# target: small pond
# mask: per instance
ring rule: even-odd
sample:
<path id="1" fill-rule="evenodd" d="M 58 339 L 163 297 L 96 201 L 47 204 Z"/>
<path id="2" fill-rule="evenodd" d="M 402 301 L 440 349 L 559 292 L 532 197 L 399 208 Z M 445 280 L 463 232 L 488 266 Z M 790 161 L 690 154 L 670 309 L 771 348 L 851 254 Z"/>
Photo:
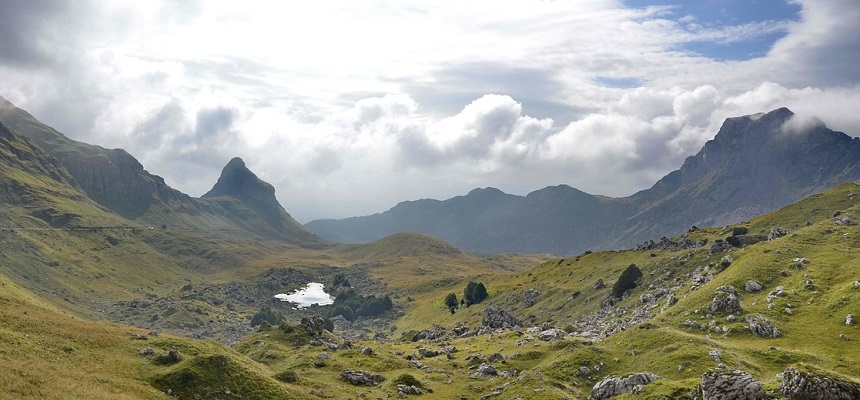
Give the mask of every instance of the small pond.
<path id="1" fill-rule="evenodd" d="M 324 285 L 316 282 L 310 282 L 303 288 L 297 290 L 290 294 L 278 294 L 274 296 L 282 301 L 295 303 L 299 309 L 309 307 L 313 304 L 324 305 L 330 305 L 335 301 L 329 294 L 324 291 Z"/>

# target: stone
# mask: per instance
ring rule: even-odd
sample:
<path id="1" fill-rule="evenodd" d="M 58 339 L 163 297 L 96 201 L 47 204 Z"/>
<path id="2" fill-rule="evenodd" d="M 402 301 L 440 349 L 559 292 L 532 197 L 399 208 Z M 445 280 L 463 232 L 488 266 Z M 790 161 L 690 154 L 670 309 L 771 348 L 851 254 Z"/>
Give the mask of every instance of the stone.
<path id="1" fill-rule="evenodd" d="M 771 321 L 759 314 L 752 316 L 749 315 L 745 317 L 745 321 L 748 325 L 749 330 L 756 336 L 767 338 L 776 338 L 782 335 L 780 331 L 773 325 Z"/>
<path id="2" fill-rule="evenodd" d="M 494 353 L 487 357 L 487 362 L 492 362 L 490 363 L 499 362 L 503 360 L 504 360 L 504 356 L 500 353 L 496 352 L 498 353 Z"/>
<path id="3" fill-rule="evenodd" d="M 715 241 L 711 246 L 710 251 L 709 249 L 709 254 L 713 254 L 730 250 L 733 246 L 727 242 L 726 241 L 718 240 L 720 241 Z"/>
<path id="4" fill-rule="evenodd" d="M 176 348 L 172 346 L 168 353 L 168 356 L 171 362 L 175 363 L 180 361 L 182 358 L 181 354 L 179 352 Z"/>
<path id="5" fill-rule="evenodd" d="M 860 385 L 839 380 L 834 379 L 823 375 L 817 375 L 807 372 L 800 372 L 795 367 L 790 367 L 784 371 L 782 383 L 780 389 L 787 400 L 853 400 L 860 399 Z"/>
<path id="6" fill-rule="evenodd" d="M 404 397 L 408 395 L 419 395 L 423 394 L 423 390 L 414 385 L 409 385 L 399 384 L 397 385 L 398 397 Z"/>
<path id="7" fill-rule="evenodd" d="M 418 352 L 421 357 L 435 357 L 439 355 L 439 352 L 435 350 L 427 348 L 420 348 L 419 347 Z"/>
<path id="8" fill-rule="evenodd" d="M 788 235 L 791 231 L 776 227 L 772 227 L 768 235 L 768 241 L 772 240 Z"/>
<path id="9" fill-rule="evenodd" d="M 434 325 L 427 329 L 419 332 L 414 335 L 412 339 L 413 342 L 421 340 L 431 341 L 434 340 L 439 339 L 445 336 L 447 332 L 444 328 L 440 326 Z"/>
<path id="10" fill-rule="evenodd" d="M 525 308 L 531 307 L 534 303 L 539 293 L 536 289 L 531 288 L 526 291 L 526 292 L 524 296 L 523 302 Z"/>
<path id="11" fill-rule="evenodd" d="M 313 316 L 311 317 L 303 317 L 300 322 L 301 325 L 304 326 L 308 333 L 319 335 L 324 330 L 325 322 L 321 317 L 317 316 Z"/>
<path id="12" fill-rule="evenodd" d="M 364 347 L 361 351 L 361 354 L 366 355 L 372 355 L 374 352 L 372 348 L 368 347 Z"/>
<path id="13" fill-rule="evenodd" d="M 751 292 L 752 293 L 761 291 L 763 289 L 763 285 L 760 283 L 754 280 L 750 280 L 748 281 L 747 281 L 744 288 L 747 292 Z"/>
<path id="14" fill-rule="evenodd" d="M 139 350 L 138 353 L 139 355 L 144 356 L 154 355 L 155 353 L 154 349 L 151 347 L 146 347 L 146 348 Z"/>
<path id="15" fill-rule="evenodd" d="M 706 400 L 758 400 L 765 399 L 766 395 L 762 384 L 746 372 L 738 370 L 727 371 L 726 369 L 706 372 L 701 378 L 700 385 L 695 389 L 691 397 Z"/>
<path id="16" fill-rule="evenodd" d="M 489 327 L 494 329 L 505 328 L 512 328 L 516 326 L 523 326 L 522 322 L 515 317 L 510 313 L 496 305 L 491 305 L 483 312 L 482 326 Z"/>
<path id="17" fill-rule="evenodd" d="M 846 317 L 845 321 L 845 325 L 851 326 L 849 325 L 854 325 L 854 318 L 853 314 L 849 313 Z"/>
<path id="18" fill-rule="evenodd" d="M 357 386 L 375 386 L 384 381 L 384 377 L 378 374 L 366 371 L 350 370 L 345 370 L 339 377 L 340 380 L 346 381 Z"/>
<path id="19" fill-rule="evenodd" d="M 712 312 L 721 312 L 735 314 L 741 313 L 742 311 L 737 291 L 732 286 L 722 286 L 717 289 L 710 305 L 709 308 Z"/>
<path id="20" fill-rule="evenodd" d="M 769 303 L 773 302 L 776 297 L 785 297 L 786 295 L 785 291 L 783 286 L 778 286 L 778 287 L 774 289 L 771 293 L 768 294 L 767 298 L 767 302 Z"/>
<path id="21" fill-rule="evenodd" d="M 720 363 L 721 361 L 721 353 L 719 349 L 716 349 L 709 351 L 709 355 L 714 358 L 715 362 Z"/>
<path id="22" fill-rule="evenodd" d="M 606 285 L 602 279 L 598 279 L 592 287 L 592 289 L 597 290 L 599 290 L 605 288 Z"/>
<path id="23" fill-rule="evenodd" d="M 497 375 L 497 371 L 495 367 L 489 364 L 485 363 L 481 363 L 478 367 L 475 373 L 469 375 L 470 378 L 491 377 Z"/>
<path id="24" fill-rule="evenodd" d="M 661 378 L 656 375 L 644 372 L 640 372 L 623 377 L 613 377 L 607 378 L 595 384 L 588 399 L 591 400 L 604 400 L 632 390 L 639 386 L 645 385 Z"/>
<path id="25" fill-rule="evenodd" d="M 537 334 L 538 338 L 543 341 L 552 341 L 561 340 L 567 333 L 562 330 L 557 328 L 553 328 L 541 332 Z"/>

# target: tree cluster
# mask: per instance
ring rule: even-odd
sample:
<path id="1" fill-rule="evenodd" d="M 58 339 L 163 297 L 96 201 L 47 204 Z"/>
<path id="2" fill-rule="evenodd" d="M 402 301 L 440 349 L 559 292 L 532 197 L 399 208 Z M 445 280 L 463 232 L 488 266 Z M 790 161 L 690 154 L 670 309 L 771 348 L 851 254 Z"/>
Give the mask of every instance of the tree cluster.
<path id="1" fill-rule="evenodd" d="M 263 306 L 260 311 L 255 314 L 252 318 L 251 322 L 251 326 L 257 326 L 266 321 L 269 325 L 276 326 L 282 322 L 284 318 L 283 314 L 274 311 L 268 306 Z"/>
<path id="2" fill-rule="evenodd" d="M 478 304 L 488 297 L 488 293 L 483 283 L 478 282 L 470 281 L 464 290 L 464 297 L 465 303 L 467 307 L 473 304 Z"/>
<path id="3" fill-rule="evenodd" d="M 328 317 L 330 318 L 341 314 L 346 320 L 351 321 L 358 317 L 370 317 L 377 316 L 393 308 L 393 304 L 391 299 L 387 294 L 381 297 L 377 297 L 373 295 L 367 296 L 363 296 L 352 290 L 347 290 L 337 295 L 334 301 Z"/>

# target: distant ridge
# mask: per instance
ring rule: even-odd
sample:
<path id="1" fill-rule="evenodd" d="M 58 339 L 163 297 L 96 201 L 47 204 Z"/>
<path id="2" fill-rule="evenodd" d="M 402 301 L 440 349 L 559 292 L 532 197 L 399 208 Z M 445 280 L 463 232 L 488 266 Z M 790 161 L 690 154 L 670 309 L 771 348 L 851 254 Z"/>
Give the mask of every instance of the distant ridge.
<path id="1" fill-rule="evenodd" d="M 412 231 L 433 235 L 471 252 L 486 253 L 512 252 L 531 253 L 548 252 L 562 256 L 576 254 L 589 249 L 608 249 L 629 247 L 647 240 L 682 233 L 692 225 L 704 226 L 727 225 L 769 212 L 847 181 L 860 182 L 860 140 L 829 129 L 822 123 L 809 124 L 803 129 L 791 129 L 794 115 L 788 108 L 779 108 L 770 112 L 727 119 L 713 140 L 708 141 L 696 155 L 687 158 L 681 167 L 662 178 L 652 187 L 625 198 L 613 198 L 591 195 L 566 185 L 549 187 L 521 196 L 507 194 L 492 188 L 472 190 L 469 194 L 442 201 L 426 200 L 403 202 L 380 214 L 336 220 L 317 220 L 306 224 L 307 229 L 331 240 L 352 243 L 365 243 L 397 232 Z"/>

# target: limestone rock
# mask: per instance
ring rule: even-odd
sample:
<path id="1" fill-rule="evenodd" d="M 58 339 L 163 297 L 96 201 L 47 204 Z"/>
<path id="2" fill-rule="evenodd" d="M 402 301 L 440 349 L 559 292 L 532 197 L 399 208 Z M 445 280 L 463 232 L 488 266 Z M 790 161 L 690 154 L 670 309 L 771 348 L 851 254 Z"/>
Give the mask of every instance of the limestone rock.
<path id="1" fill-rule="evenodd" d="M 745 290 L 752 293 L 761 291 L 763 289 L 763 285 L 760 283 L 754 280 L 749 280 L 745 285 Z"/>
<path id="2" fill-rule="evenodd" d="M 860 385 L 806 372 L 801 372 L 791 366 L 783 374 L 783 380 L 780 388 L 783 395 L 789 400 L 853 400 L 860 399 Z"/>
<path id="3" fill-rule="evenodd" d="M 324 330 L 325 322 L 321 317 L 317 316 L 310 317 L 303 317 L 300 322 L 301 325 L 304 326 L 308 333 L 315 334 L 320 334 Z"/>
<path id="4" fill-rule="evenodd" d="M 650 383 L 661 378 L 653 374 L 642 372 L 644 373 L 637 373 L 623 377 L 613 377 L 607 378 L 599 382 L 593 387 L 589 400 L 604 400 L 635 389 L 636 387 Z"/>
<path id="5" fill-rule="evenodd" d="M 846 317 L 845 321 L 845 325 L 849 325 L 849 326 L 854 324 L 854 318 L 853 314 L 849 313 Z"/>
<path id="6" fill-rule="evenodd" d="M 354 385 L 361 386 L 375 386 L 384 381 L 384 377 L 378 374 L 366 371 L 346 370 L 340 375 L 339 379 L 346 381 Z"/>
<path id="7" fill-rule="evenodd" d="M 755 335 L 760 337 L 771 338 L 779 337 L 783 334 L 775 327 L 771 321 L 759 314 L 755 314 L 754 316 L 746 316 L 745 319 L 751 332 Z"/>
<path id="8" fill-rule="evenodd" d="M 531 307 L 534 303 L 539 293 L 536 289 L 532 288 L 531 288 L 526 291 L 523 301 L 525 308 Z"/>
<path id="9" fill-rule="evenodd" d="M 538 339 L 545 341 L 551 341 L 560 340 L 567 334 L 563 330 L 556 328 L 552 328 L 538 333 Z"/>
<path id="10" fill-rule="evenodd" d="M 496 305 L 490 305 L 484 312 L 482 322 L 483 326 L 496 329 L 501 328 L 510 328 L 523 325 L 521 321 L 505 310 Z"/>
<path id="11" fill-rule="evenodd" d="M 598 279 L 592 287 L 592 289 L 597 290 L 605 288 L 606 285 L 602 279 Z"/>
<path id="12" fill-rule="evenodd" d="M 730 371 L 724 370 L 710 371 L 702 375 L 700 385 L 695 389 L 692 397 L 704 400 L 758 400 L 766 398 L 765 392 L 761 383 L 753 378 L 751 375 L 743 371 L 737 370 Z"/>
<path id="13" fill-rule="evenodd" d="M 778 227 L 773 227 L 769 233 L 768 236 L 768 241 L 773 240 L 784 236 L 789 234 L 791 232 L 790 230 L 786 230 Z"/>
<path id="14" fill-rule="evenodd" d="M 435 357 L 439 355 L 439 352 L 435 350 L 427 348 L 421 348 L 417 350 L 419 351 L 418 352 L 421 357 Z"/>
<path id="15" fill-rule="evenodd" d="M 717 289 L 714 297 L 709 307 L 712 312 L 721 312 L 735 314 L 741 313 L 742 311 L 737 291 L 732 286 L 722 286 Z"/>
<path id="16" fill-rule="evenodd" d="M 486 363 L 482 363 L 477 369 L 475 373 L 469 375 L 470 378 L 491 377 L 497 375 L 497 371 L 495 367 L 491 365 Z"/>
<path id="17" fill-rule="evenodd" d="M 423 394 L 423 391 L 415 385 L 411 385 L 397 384 L 398 397 L 404 397 L 408 395 L 419 395 Z"/>

